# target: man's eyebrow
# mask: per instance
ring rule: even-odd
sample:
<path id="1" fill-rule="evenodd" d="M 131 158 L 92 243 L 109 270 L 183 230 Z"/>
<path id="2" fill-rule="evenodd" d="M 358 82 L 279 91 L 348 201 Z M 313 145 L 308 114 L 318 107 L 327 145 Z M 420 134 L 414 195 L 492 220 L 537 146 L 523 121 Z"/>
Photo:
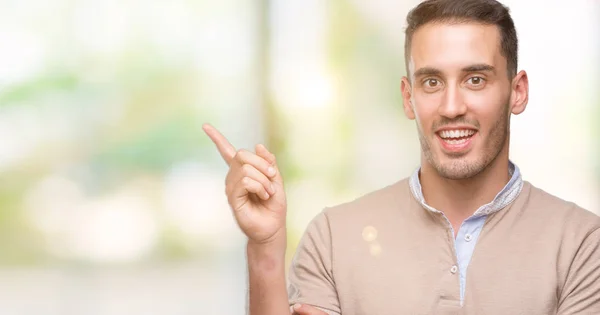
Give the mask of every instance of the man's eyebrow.
<path id="1" fill-rule="evenodd" d="M 496 73 L 496 68 L 488 64 L 482 63 L 480 64 L 475 64 L 467 66 L 461 69 L 462 72 L 489 72 Z M 429 76 L 442 76 L 442 71 L 436 68 L 432 67 L 422 67 L 415 71 L 414 77 Z"/>
<path id="2" fill-rule="evenodd" d="M 440 76 L 442 73 L 442 71 L 438 69 L 431 67 L 422 67 L 415 71 L 414 76 L 414 77 L 427 76 L 425 75 Z"/>
<path id="3" fill-rule="evenodd" d="M 496 69 L 492 66 L 487 64 L 475 64 L 473 65 L 472 65 L 462 68 L 462 72 L 489 72 L 496 73 Z"/>

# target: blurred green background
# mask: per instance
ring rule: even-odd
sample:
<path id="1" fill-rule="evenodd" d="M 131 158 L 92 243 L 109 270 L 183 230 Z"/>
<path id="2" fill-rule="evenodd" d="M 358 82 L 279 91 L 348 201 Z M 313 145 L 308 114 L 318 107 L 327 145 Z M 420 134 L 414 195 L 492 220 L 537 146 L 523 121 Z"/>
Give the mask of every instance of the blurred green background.
<path id="1" fill-rule="evenodd" d="M 244 240 L 229 211 L 223 185 L 227 168 L 200 126 L 207 121 L 223 132 L 237 148 L 252 149 L 256 143 L 265 143 L 277 156 L 286 182 L 289 204 L 289 260 L 308 221 L 325 207 L 346 201 L 410 175 L 419 164 L 419 145 L 414 123 L 404 118 L 399 88 L 404 69 L 403 36 L 405 15 L 418 1 L 293 0 L 251 1 L 21 0 L 0 0 L 0 314 L 244 314 L 246 292 Z M 520 167 L 525 179 L 552 193 L 600 213 L 600 95 L 597 90 L 600 65 L 600 2 L 581 0 L 566 2 L 508 0 L 520 37 L 520 68 L 528 71 L 532 88 L 528 110 L 512 120 L 511 157 Z"/>

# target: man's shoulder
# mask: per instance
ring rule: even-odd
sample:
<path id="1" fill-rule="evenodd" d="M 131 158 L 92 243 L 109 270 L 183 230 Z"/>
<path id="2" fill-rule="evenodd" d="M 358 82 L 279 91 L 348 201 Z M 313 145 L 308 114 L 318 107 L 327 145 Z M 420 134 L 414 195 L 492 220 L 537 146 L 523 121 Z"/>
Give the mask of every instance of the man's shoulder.
<path id="1" fill-rule="evenodd" d="M 322 212 L 331 220 L 343 220 L 345 223 L 353 220 L 361 220 L 367 218 L 374 218 L 384 216 L 391 213 L 399 213 L 405 207 L 412 197 L 410 190 L 408 178 L 405 178 L 379 189 L 367 193 L 351 201 L 328 207 Z"/>
<path id="2" fill-rule="evenodd" d="M 600 216 L 597 215 L 598 209 L 586 209 L 580 206 L 576 202 L 569 201 L 548 192 L 526 181 L 525 186 L 529 186 L 529 190 L 527 202 L 527 208 L 540 218 L 545 218 L 549 221 L 562 222 L 575 228 L 580 228 L 587 227 L 593 230 L 600 228 Z"/>

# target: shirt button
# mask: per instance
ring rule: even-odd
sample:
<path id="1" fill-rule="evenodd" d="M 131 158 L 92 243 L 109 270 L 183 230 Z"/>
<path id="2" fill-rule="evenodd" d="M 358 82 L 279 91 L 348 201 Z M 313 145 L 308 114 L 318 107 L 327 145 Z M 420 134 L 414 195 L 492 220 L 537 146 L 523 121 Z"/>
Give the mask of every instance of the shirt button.
<path id="1" fill-rule="evenodd" d="M 466 234 L 465 237 L 465 241 L 470 242 L 472 239 L 472 235 L 470 234 Z"/>
<path id="2" fill-rule="evenodd" d="M 453 275 L 454 274 L 458 271 L 458 267 L 455 265 L 451 267 L 450 271 Z"/>

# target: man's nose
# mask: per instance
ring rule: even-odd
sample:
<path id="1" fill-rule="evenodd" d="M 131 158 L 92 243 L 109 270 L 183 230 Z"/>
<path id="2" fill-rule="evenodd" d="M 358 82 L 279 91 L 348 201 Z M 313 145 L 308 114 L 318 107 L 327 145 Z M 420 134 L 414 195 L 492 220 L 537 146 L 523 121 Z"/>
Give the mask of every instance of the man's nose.
<path id="1" fill-rule="evenodd" d="M 450 86 L 445 89 L 443 98 L 441 103 L 438 109 L 438 114 L 447 118 L 452 119 L 466 114 L 467 108 L 460 90 L 459 86 Z"/>

